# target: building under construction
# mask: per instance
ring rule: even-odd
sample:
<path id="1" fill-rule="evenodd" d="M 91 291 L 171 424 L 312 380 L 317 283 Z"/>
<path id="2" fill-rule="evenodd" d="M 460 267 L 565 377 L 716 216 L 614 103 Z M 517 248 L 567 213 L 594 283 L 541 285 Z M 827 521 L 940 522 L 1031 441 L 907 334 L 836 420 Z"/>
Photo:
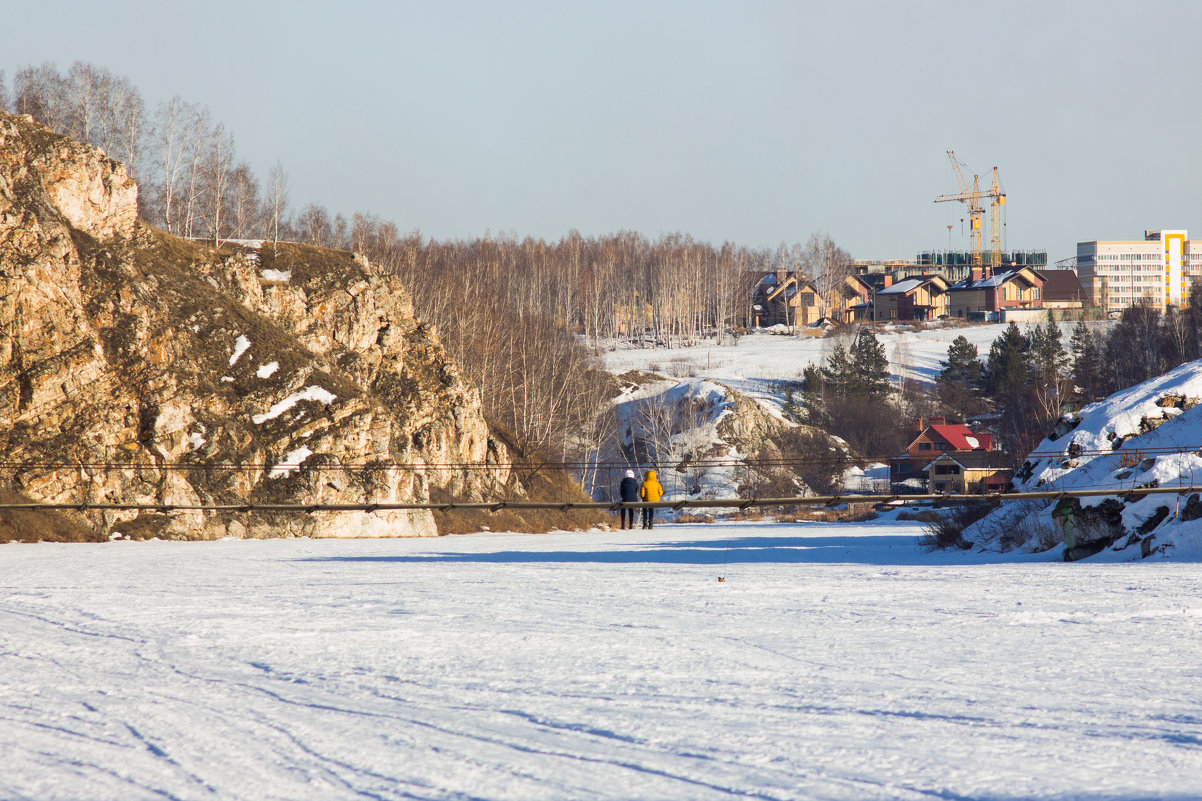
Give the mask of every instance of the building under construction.
<path id="1" fill-rule="evenodd" d="M 972 259 L 969 251 L 927 251 L 918 254 L 913 260 L 857 260 L 853 262 L 857 274 L 870 284 L 883 284 L 882 276 L 889 275 L 893 284 L 907 277 L 926 275 L 939 275 L 952 285 L 971 277 Z M 1048 268 L 1047 251 L 1013 251 L 1002 254 L 1002 271 L 1028 267 L 1041 270 Z"/>

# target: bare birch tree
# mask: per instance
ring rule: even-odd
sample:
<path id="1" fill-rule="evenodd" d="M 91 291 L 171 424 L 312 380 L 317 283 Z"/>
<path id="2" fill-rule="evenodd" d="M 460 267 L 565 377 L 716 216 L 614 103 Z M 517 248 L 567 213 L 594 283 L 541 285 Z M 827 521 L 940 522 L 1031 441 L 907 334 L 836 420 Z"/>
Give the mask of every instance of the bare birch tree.
<path id="1" fill-rule="evenodd" d="M 276 161 L 269 171 L 268 180 L 268 188 L 267 209 L 269 230 L 273 243 L 278 244 L 281 221 L 286 217 L 289 198 L 289 180 L 288 175 L 280 161 Z"/>
<path id="2" fill-rule="evenodd" d="M 836 245 L 826 233 L 811 235 L 801 254 L 802 266 L 808 278 L 816 284 L 826 307 L 836 304 L 835 295 L 847 277 L 853 274 L 852 260 L 849 253 Z"/>
<path id="3" fill-rule="evenodd" d="M 263 218 L 262 207 L 259 197 L 259 186 L 249 166 L 241 162 L 231 173 L 229 195 L 231 202 L 229 221 L 229 234 L 232 239 L 244 239 L 263 236 L 262 225 Z"/>
<path id="4" fill-rule="evenodd" d="M 208 238 L 216 245 L 220 245 L 227 225 L 223 215 L 230 202 L 229 195 L 235 147 L 232 133 L 227 131 L 223 123 L 218 123 L 209 130 L 199 170 L 202 187 L 201 198 L 201 214 L 206 224 Z"/>
<path id="5" fill-rule="evenodd" d="M 47 61 L 39 66 L 27 66 L 17 71 L 14 77 L 15 113 L 31 115 L 38 122 L 58 132 L 65 132 L 68 115 L 68 108 L 64 98 L 63 81 L 55 65 Z"/>

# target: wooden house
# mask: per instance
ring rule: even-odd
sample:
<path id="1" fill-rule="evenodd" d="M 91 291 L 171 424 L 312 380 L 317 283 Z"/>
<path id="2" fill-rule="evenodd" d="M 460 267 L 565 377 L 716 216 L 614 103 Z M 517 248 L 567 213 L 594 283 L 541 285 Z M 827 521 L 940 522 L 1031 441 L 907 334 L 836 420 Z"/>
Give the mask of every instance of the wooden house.
<path id="1" fill-rule="evenodd" d="M 974 451 L 952 451 L 940 453 L 926 466 L 927 486 L 931 492 L 964 493 L 986 493 L 1005 492 L 1009 487 L 1014 471 L 1014 460 L 1010 455 L 999 451 Z"/>
<path id="2" fill-rule="evenodd" d="M 917 276 L 908 278 L 876 291 L 874 300 L 876 321 L 915 320 L 933 320 L 948 313 L 946 293 L 949 287 L 947 281 L 940 276 Z"/>
<path id="3" fill-rule="evenodd" d="M 1024 267 L 991 275 L 988 268 L 973 268 L 971 277 L 952 286 L 947 290 L 948 302 L 948 314 L 953 317 L 972 318 L 1010 308 L 1042 308 L 1043 303 L 1042 292 L 1045 280 L 1040 273 L 1030 268 Z"/>

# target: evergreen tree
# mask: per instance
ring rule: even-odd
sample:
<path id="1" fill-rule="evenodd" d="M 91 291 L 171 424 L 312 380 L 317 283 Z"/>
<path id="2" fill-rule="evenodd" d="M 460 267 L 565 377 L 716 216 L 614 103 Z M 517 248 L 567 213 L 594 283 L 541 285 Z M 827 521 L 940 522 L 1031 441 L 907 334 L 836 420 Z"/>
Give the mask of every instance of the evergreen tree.
<path id="1" fill-rule="evenodd" d="M 856 378 L 854 364 L 847 350 L 842 343 L 837 343 L 834 347 L 821 370 L 822 378 L 827 390 L 836 395 L 843 395 L 851 392 Z"/>
<path id="2" fill-rule="evenodd" d="M 974 390 L 980 386 L 982 374 L 982 365 L 980 361 L 977 347 L 968 341 L 965 336 L 960 335 L 953 340 L 949 347 L 946 361 L 943 364 L 938 381 L 957 385 Z"/>
<path id="3" fill-rule="evenodd" d="M 1012 322 L 992 344 L 984 369 L 983 382 L 985 393 L 997 405 L 1016 396 L 1021 396 L 1030 379 L 1029 356 L 1031 349 L 1030 339 L 1020 331 L 1016 323 Z"/>
<path id="4" fill-rule="evenodd" d="M 830 424 L 826 413 L 825 398 L 827 390 L 826 379 L 823 368 L 812 364 L 806 367 L 802 376 L 801 396 L 797 412 L 801 422 L 824 429 Z"/>
<path id="5" fill-rule="evenodd" d="M 849 355 L 852 362 L 852 372 L 853 378 L 850 390 L 852 394 L 873 398 L 882 398 L 889 393 L 889 367 L 884 348 L 869 328 L 862 328 L 854 341 Z"/>
<path id="6" fill-rule="evenodd" d="M 977 347 L 969 342 L 965 336 L 961 335 L 955 338 L 949 347 L 947 358 L 936 381 L 936 386 L 941 404 L 948 410 L 955 414 L 966 418 L 981 412 L 984 408 L 980 392 L 983 368 L 979 358 Z"/>
<path id="7" fill-rule="evenodd" d="M 1103 382 L 1101 359 L 1101 354 L 1097 340 L 1083 320 L 1078 322 L 1073 331 L 1070 343 L 1072 354 L 1072 378 L 1074 399 L 1080 407 L 1100 399 Z"/>
<path id="8" fill-rule="evenodd" d="M 1030 351 L 1031 401 L 1036 420 L 1046 430 L 1060 417 L 1064 404 L 1070 399 L 1071 387 L 1067 379 L 1069 357 L 1063 346 L 1059 328 L 1050 318 L 1045 324 L 1035 327 L 1030 336 Z"/>
<path id="9" fill-rule="evenodd" d="M 1025 452 L 1040 437 L 1035 434 L 1039 426 L 1032 411 L 1030 385 L 1032 369 L 1030 359 L 1031 343 L 1013 321 L 992 344 L 985 366 L 983 381 L 985 394 L 1001 417 L 999 432 L 1012 452 Z"/>

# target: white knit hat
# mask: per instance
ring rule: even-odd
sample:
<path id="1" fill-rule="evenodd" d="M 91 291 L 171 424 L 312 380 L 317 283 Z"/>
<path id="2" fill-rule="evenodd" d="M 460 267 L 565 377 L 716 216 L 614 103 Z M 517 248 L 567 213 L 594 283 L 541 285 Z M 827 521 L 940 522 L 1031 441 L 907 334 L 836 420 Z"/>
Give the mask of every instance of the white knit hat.
<path id="1" fill-rule="evenodd" d="M 629 469 L 625 471 L 625 476 L 631 478 L 635 478 L 635 474 L 633 470 Z"/>

